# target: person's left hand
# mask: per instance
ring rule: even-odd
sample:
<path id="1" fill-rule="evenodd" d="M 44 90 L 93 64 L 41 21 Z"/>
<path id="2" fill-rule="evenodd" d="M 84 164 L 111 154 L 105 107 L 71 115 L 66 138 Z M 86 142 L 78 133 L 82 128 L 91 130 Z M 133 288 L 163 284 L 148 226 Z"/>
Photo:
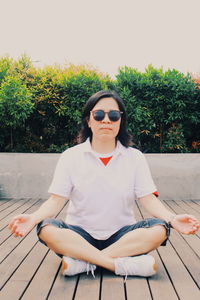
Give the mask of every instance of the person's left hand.
<path id="1" fill-rule="evenodd" d="M 200 223 L 193 215 L 185 214 L 180 214 L 182 215 L 178 215 L 174 216 L 172 220 L 171 219 L 171 224 L 174 229 L 181 233 L 189 235 L 190 234 L 195 234 L 200 228 Z"/>

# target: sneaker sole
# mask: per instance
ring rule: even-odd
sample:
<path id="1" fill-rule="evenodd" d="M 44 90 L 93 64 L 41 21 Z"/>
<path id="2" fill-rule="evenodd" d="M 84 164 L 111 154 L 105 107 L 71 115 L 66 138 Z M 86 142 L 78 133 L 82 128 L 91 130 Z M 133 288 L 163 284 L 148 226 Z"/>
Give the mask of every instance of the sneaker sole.
<path id="1" fill-rule="evenodd" d="M 68 268 L 68 264 L 67 263 L 64 259 L 63 257 L 62 260 L 61 273 L 64 277 L 65 276 L 65 272 Z"/>
<path id="2" fill-rule="evenodd" d="M 154 262 L 153 269 L 155 271 L 155 275 L 157 272 L 157 264 L 155 263 Z"/>

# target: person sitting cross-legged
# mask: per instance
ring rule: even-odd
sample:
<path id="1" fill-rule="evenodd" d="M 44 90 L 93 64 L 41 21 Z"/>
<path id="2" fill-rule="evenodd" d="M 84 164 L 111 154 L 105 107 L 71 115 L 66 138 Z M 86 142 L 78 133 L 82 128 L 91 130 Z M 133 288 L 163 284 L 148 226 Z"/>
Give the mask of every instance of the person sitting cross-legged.
<path id="1" fill-rule="evenodd" d="M 186 214 L 176 215 L 169 211 L 154 194 L 157 191 L 144 155 L 138 150 L 131 147 L 126 125 L 126 110 L 122 99 L 114 91 L 100 91 L 90 97 L 84 108 L 82 118 L 82 129 L 79 137 L 80 143 L 68 149 L 62 153 L 58 162 L 52 182 L 49 189 L 50 197 L 38 210 L 31 214 L 24 214 L 16 216 L 10 221 L 9 228 L 15 236 L 22 237 L 32 230 L 36 224 L 39 240 L 62 258 L 62 266 L 61 271 L 63 275 L 70 276 L 85 272 L 94 272 L 97 265 L 112 271 L 117 275 L 128 276 L 153 276 L 156 272 L 156 261 L 149 253 L 160 246 L 165 246 L 170 233 L 170 226 L 182 234 L 195 234 L 200 227 L 200 223 L 194 216 Z M 141 204 L 152 217 L 141 221 L 137 222 L 134 215 L 135 198 L 139 200 Z M 54 219 L 55 215 L 62 209 L 68 199 L 70 200 L 65 221 Z"/>

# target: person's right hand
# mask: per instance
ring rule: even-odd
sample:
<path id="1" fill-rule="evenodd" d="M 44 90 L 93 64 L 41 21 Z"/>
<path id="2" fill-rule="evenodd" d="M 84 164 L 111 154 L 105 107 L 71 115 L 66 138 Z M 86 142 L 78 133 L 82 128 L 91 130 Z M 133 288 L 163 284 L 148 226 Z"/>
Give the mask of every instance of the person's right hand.
<path id="1" fill-rule="evenodd" d="M 11 231 L 15 237 L 22 237 L 29 233 L 33 228 L 36 224 L 36 222 L 34 216 L 30 214 L 20 214 L 22 215 L 15 216 L 10 222 L 8 226 L 8 227 Z"/>

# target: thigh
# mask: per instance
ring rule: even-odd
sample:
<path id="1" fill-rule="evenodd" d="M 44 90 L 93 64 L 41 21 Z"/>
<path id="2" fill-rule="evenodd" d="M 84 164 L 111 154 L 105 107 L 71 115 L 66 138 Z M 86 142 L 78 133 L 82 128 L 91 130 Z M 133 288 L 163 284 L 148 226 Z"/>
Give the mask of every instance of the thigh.
<path id="1" fill-rule="evenodd" d="M 163 220 L 154 218 L 150 218 L 138 222 L 134 224 L 125 226 L 115 233 L 108 239 L 105 242 L 104 240 L 104 244 L 105 248 L 109 246 L 114 243 L 127 233 L 134 230 L 141 228 L 150 228 L 155 226 L 158 225 L 164 226 L 164 227 L 166 230 L 166 234 L 167 238 L 166 239 L 161 245 L 161 246 L 165 246 L 169 237 L 170 233 L 170 227 L 168 223 Z"/>
<path id="2" fill-rule="evenodd" d="M 62 229 L 69 229 L 77 233 L 81 236 L 91 244 L 95 247 L 97 248 L 97 241 L 86 231 L 82 228 L 78 226 L 65 223 L 64 221 L 56 219 L 45 219 L 37 225 L 36 230 L 38 237 L 39 241 L 45 245 L 47 244 L 40 238 L 40 233 L 43 227 L 47 226 L 48 225 L 54 226 L 54 227 Z"/>

